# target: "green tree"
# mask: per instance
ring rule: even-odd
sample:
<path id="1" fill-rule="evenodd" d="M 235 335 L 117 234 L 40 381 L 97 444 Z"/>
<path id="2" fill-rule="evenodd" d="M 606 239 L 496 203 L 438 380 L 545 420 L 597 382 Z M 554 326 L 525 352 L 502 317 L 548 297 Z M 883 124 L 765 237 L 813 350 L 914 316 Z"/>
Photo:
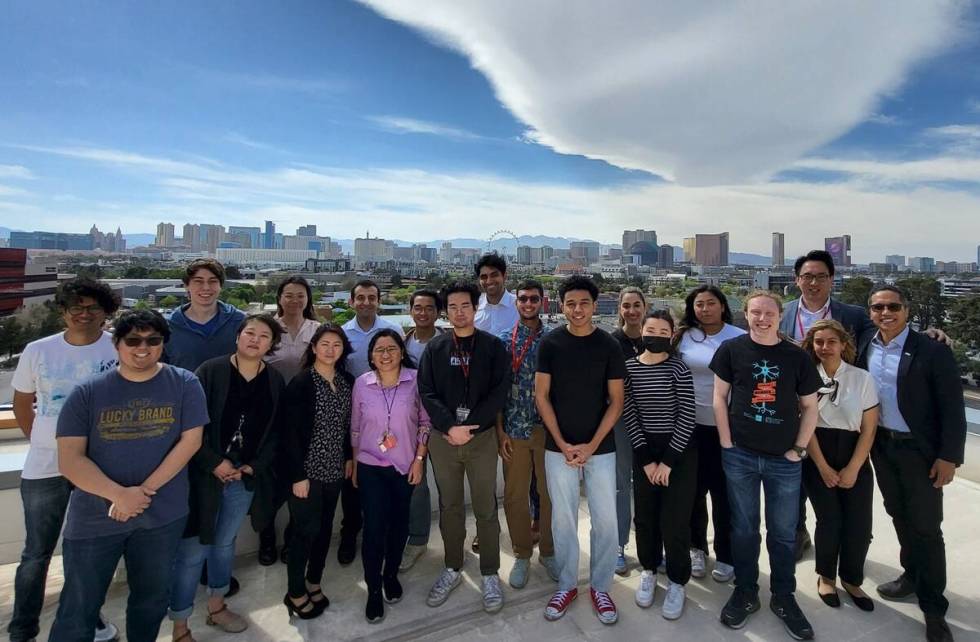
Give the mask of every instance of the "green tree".
<path id="1" fill-rule="evenodd" d="M 22 349 L 25 344 L 25 328 L 16 317 L 11 316 L 4 319 L 0 320 L 0 354 L 5 354 L 9 358 Z"/>
<path id="2" fill-rule="evenodd" d="M 149 303 L 145 300 L 139 300 L 133 307 L 134 310 L 147 310 L 151 309 Z"/>
<path id="3" fill-rule="evenodd" d="M 392 274 L 390 280 L 392 288 L 402 288 L 402 277 L 400 273 L 397 272 Z"/>
<path id="4" fill-rule="evenodd" d="M 238 267 L 233 265 L 228 265 L 230 266 L 225 266 L 226 279 L 239 280 L 243 278 L 243 277 Z"/>
<path id="5" fill-rule="evenodd" d="M 164 297 L 158 302 L 160 307 L 169 309 L 178 306 L 179 301 L 174 295 L 168 295 Z"/>
<path id="6" fill-rule="evenodd" d="M 972 349 L 980 349 L 980 294 L 972 294 L 953 300 L 949 310 L 949 316 L 950 322 L 948 328 L 949 333 L 958 343 L 967 346 Z"/>
<path id="7" fill-rule="evenodd" d="M 869 278 L 861 276 L 857 276 L 844 280 L 842 288 L 838 297 L 842 302 L 866 308 L 869 295 L 874 286 L 874 282 Z"/>
<path id="8" fill-rule="evenodd" d="M 149 270 L 148 278 L 159 279 L 181 279 L 184 275 L 184 269 L 174 268 L 176 269 L 153 269 Z"/>
<path id="9" fill-rule="evenodd" d="M 927 276 L 912 276 L 897 281 L 896 285 L 905 291 L 910 301 L 909 320 L 917 325 L 922 330 L 932 327 L 942 328 L 945 324 L 946 313 L 944 300 L 941 295 L 941 285 L 935 278 Z"/>
<path id="10" fill-rule="evenodd" d="M 332 322 L 341 325 L 345 323 L 355 316 L 355 311 L 349 308 L 341 308 L 337 306 L 334 306 L 332 317 Z"/>
<path id="11" fill-rule="evenodd" d="M 133 265 L 126 268 L 123 273 L 123 278 L 140 279 L 149 278 L 149 271 L 147 267 L 140 265 Z"/>

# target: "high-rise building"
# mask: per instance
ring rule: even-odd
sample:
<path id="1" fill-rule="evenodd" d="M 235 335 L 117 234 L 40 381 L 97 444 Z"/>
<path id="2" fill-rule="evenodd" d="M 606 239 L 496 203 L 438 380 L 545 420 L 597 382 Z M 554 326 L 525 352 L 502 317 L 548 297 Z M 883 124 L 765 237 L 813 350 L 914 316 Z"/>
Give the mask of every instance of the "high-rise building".
<path id="1" fill-rule="evenodd" d="M 654 246 L 658 246 L 657 239 L 657 231 L 637 229 L 638 230 L 625 230 L 622 235 L 622 249 L 624 254 L 629 254 L 630 247 L 639 242 L 647 242 Z"/>
<path id="2" fill-rule="evenodd" d="M 266 249 L 271 249 L 275 248 L 275 225 L 273 221 L 266 220 L 265 224 L 264 243 L 263 247 Z"/>
<path id="3" fill-rule="evenodd" d="M 729 232 L 714 234 L 697 234 L 695 237 L 695 264 L 703 266 L 729 266 Z"/>
<path id="4" fill-rule="evenodd" d="M 439 261 L 443 263 L 451 263 L 453 258 L 453 252 L 452 243 L 449 241 L 444 241 L 441 245 L 439 251 Z"/>
<path id="5" fill-rule="evenodd" d="M 785 265 L 785 234 L 778 232 L 772 232 L 772 266 L 781 267 Z"/>
<path id="6" fill-rule="evenodd" d="M 521 245 L 516 248 L 516 262 L 521 265 L 531 265 L 531 252 L 532 248 L 529 246 Z"/>
<path id="7" fill-rule="evenodd" d="M 570 244 L 570 255 L 573 260 L 582 264 L 588 265 L 598 261 L 600 254 L 600 243 L 593 241 L 572 241 Z"/>
<path id="8" fill-rule="evenodd" d="M 238 237 L 237 235 L 245 235 L 248 239 L 248 243 L 242 243 L 242 248 L 249 248 L 260 249 L 261 246 L 260 239 L 262 233 L 261 228 L 250 226 L 230 226 L 229 225 L 227 235 L 236 235 L 236 240 Z"/>
<path id="9" fill-rule="evenodd" d="M 317 226 L 314 224 L 309 224 L 298 227 L 296 232 L 296 236 L 317 236 Z"/>
<path id="10" fill-rule="evenodd" d="M 201 247 L 199 234 L 200 230 L 199 225 L 187 223 L 183 226 L 182 239 L 182 245 L 193 251 L 200 251 Z"/>
<path id="11" fill-rule="evenodd" d="M 673 254 L 673 247 L 669 244 L 664 244 L 659 247 L 658 267 L 663 268 L 668 268 L 672 267 L 674 263 Z"/>
<path id="12" fill-rule="evenodd" d="M 199 224 L 199 238 L 200 250 L 214 253 L 220 243 L 224 240 L 225 234 L 225 229 L 223 225 L 207 224 Z"/>
<path id="13" fill-rule="evenodd" d="M 371 263 L 381 263 L 394 259 L 394 242 L 379 238 L 372 238 L 368 235 L 363 238 L 355 238 L 354 248 L 355 260 L 358 264 Z"/>
<path id="14" fill-rule="evenodd" d="M 92 234 L 77 234 L 39 231 L 28 232 L 10 231 L 9 248 L 38 249 L 52 249 L 69 251 L 78 250 L 95 250 Z"/>
<path id="15" fill-rule="evenodd" d="M 166 223 L 162 222 L 157 225 L 156 235 L 154 244 L 158 247 L 170 247 L 174 245 L 174 225 L 171 223 Z"/>
<path id="16" fill-rule="evenodd" d="M 836 266 L 851 266 L 851 238 L 849 234 L 836 237 L 825 237 L 825 249 L 831 256 Z"/>
<path id="17" fill-rule="evenodd" d="M 931 273 L 935 271 L 935 261 L 933 257 L 908 257 L 908 265 L 911 270 L 915 272 L 927 273 Z"/>
<path id="18" fill-rule="evenodd" d="M 696 237 L 687 237 L 683 239 L 683 246 L 684 262 L 693 262 L 696 258 Z"/>
<path id="19" fill-rule="evenodd" d="M 886 255 L 885 260 L 885 264 L 890 264 L 894 266 L 899 269 L 906 267 L 906 257 L 903 255 Z"/>

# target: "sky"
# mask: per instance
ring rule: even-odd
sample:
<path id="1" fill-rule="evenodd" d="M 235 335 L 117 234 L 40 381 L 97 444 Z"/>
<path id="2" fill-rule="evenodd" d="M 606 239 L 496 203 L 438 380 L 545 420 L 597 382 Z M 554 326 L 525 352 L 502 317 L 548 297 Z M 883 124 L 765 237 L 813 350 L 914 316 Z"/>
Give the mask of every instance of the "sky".
<path id="1" fill-rule="evenodd" d="M 370 236 L 414 240 L 460 237 L 486 238 L 498 230 L 618 243 L 623 229 L 655 229 L 661 242 L 676 244 L 697 233 L 730 232 L 731 250 L 769 255 L 772 231 L 785 232 L 787 257 L 822 246 L 824 237 L 851 233 L 854 262 L 882 261 L 886 253 L 972 262 L 980 242 L 980 7 L 969 1 L 863 0 L 792 3 L 756 0 L 742 2 L 527 0 L 292 0 L 286 3 L 231 0 L 189 2 L 6 0 L 0 28 L 0 227 L 85 232 L 95 223 L 102 229 L 151 234 L 160 221 L 259 226 L 271 219 L 284 234 L 310 222 L 332 238 Z"/>

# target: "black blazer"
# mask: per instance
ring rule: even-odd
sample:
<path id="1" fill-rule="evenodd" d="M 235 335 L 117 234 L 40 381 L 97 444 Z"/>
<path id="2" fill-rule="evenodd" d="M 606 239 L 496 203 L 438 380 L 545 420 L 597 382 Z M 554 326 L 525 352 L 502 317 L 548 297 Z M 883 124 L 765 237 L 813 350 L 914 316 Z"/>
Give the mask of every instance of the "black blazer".
<path id="1" fill-rule="evenodd" d="M 917 446 L 930 462 L 937 458 L 957 464 L 963 464 L 966 435 L 966 424 L 964 401 L 958 366 L 950 348 L 944 344 L 930 339 L 910 329 L 900 361 L 897 380 L 898 407 L 916 440 Z M 861 343 L 856 365 L 867 370 L 871 340 L 875 334 L 868 334 Z"/>
<path id="2" fill-rule="evenodd" d="M 874 336 L 876 328 L 870 319 L 866 310 L 862 307 L 841 302 L 831 297 L 830 302 L 830 317 L 842 324 L 847 331 L 851 333 L 857 345 L 862 345 L 865 340 L 869 341 Z M 786 303 L 780 324 L 780 331 L 788 337 L 795 338 L 796 327 L 796 317 L 801 299 L 797 299 Z"/>
<path id="3" fill-rule="evenodd" d="M 313 432 L 316 412 L 314 380 L 310 368 L 305 368 L 292 378 L 285 390 L 284 417 L 278 468 L 281 479 L 290 485 L 308 478 L 305 468 L 305 460 L 308 453 Z M 350 435 L 350 413 L 341 420 L 346 422 L 344 446 L 344 456 L 346 460 L 352 459 L 352 451 Z M 354 381 L 354 377 L 344 370 L 337 368 L 337 375 L 343 377 L 352 390 Z"/>

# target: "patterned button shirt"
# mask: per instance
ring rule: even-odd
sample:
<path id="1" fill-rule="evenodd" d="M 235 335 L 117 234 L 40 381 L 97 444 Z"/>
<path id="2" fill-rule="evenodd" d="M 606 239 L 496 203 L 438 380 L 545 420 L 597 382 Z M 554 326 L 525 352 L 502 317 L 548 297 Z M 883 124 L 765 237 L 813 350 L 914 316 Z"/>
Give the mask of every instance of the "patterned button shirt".
<path id="1" fill-rule="evenodd" d="M 541 422 L 534 399 L 534 384 L 538 351 L 541 338 L 550 330 L 543 322 L 538 330 L 533 330 L 518 322 L 516 342 L 513 335 L 513 327 L 498 334 L 498 338 L 503 341 L 513 362 L 515 355 L 520 356 L 525 343 L 533 333 L 537 333 L 527 351 L 518 371 L 512 378 L 512 384 L 504 411 L 504 430 L 509 437 L 524 440 L 530 439 L 532 429 Z"/>

